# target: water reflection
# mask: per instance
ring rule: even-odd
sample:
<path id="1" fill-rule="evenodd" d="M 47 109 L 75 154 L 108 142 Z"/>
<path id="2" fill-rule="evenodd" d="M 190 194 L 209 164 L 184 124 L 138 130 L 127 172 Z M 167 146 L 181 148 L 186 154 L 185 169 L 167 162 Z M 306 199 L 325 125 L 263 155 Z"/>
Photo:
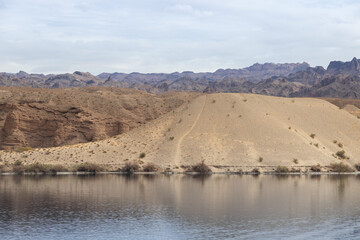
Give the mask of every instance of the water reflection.
<path id="1" fill-rule="evenodd" d="M 161 175 L 110 175 L 88 176 L 0 176 L 0 236 L 6 236 L 6 239 L 18 239 L 20 233 L 30 237 L 60 239 L 65 238 L 77 239 L 95 238 L 99 239 L 112 238 L 140 238 L 144 239 L 163 238 L 181 239 L 218 238 L 222 237 L 231 238 L 283 238 L 292 236 L 303 237 L 329 236 L 337 238 L 340 233 L 351 236 L 360 230 L 355 221 L 359 222 L 360 214 L 359 178 L 355 176 L 321 176 L 317 175 L 307 176 L 266 176 L 216 175 L 210 176 L 196 175 L 192 176 L 182 175 L 165 176 Z M 337 229 L 341 222 L 342 230 Z"/>

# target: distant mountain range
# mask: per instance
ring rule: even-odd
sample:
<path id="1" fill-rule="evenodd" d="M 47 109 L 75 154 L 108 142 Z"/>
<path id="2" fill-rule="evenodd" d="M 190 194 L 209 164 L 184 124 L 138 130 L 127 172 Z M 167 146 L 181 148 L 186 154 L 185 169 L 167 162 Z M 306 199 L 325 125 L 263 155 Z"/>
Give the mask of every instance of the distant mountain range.
<path id="1" fill-rule="evenodd" d="M 169 74 L 159 73 L 151 73 L 147 74 L 137 73 L 102 73 L 96 76 L 89 73 L 79 72 L 55 75 L 31 74 L 21 71 L 15 74 L 7 73 L 0 73 L 0 86 L 21 86 L 41 88 L 60 88 L 94 86 L 105 86 L 112 87 L 131 88 L 153 93 L 158 93 L 172 91 L 190 91 L 211 93 L 214 92 L 232 92 L 253 93 L 267 95 L 291 97 L 328 97 L 351 98 L 360 98 L 360 60 L 353 58 L 350 62 L 332 61 L 326 69 L 322 67 L 312 67 L 306 63 L 294 63 L 276 64 L 272 63 L 258 64 L 258 63 L 246 68 L 240 69 L 220 69 L 214 72 L 195 73 L 188 71 L 181 73 L 177 72 Z"/>

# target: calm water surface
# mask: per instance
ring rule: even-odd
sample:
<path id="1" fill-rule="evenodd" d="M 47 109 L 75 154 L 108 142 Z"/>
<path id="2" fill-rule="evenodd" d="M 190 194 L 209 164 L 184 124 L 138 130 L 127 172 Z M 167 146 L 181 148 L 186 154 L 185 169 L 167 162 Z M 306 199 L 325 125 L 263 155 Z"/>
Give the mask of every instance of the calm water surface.
<path id="1" fill-rule="evenodd" d="M 174 176 L 133 176 L 104 175 L 94 176 L 0 176 L 0 239 L 221 239 L 360 239 L 360 178 L 356 176 L 235 176 L 218 175 L 207 177 L 198 177 L 178 175 Z"/>

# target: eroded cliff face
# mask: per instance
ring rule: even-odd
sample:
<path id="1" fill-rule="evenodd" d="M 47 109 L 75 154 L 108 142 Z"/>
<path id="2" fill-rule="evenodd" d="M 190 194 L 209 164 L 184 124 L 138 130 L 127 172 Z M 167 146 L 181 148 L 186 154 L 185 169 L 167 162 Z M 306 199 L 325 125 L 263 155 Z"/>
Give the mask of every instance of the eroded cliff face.
<path id="1" fill-rule="evenodd" d="M 190 98 L 192 94 L 183 93 L 162 95 L 153 95 L 131 90 L 103 88 L 86 88 L 54 90 L 44 89 L 12 88 L 0 90 L 0 149 L 12 149 L 20 147 L 51 147 L 89 142 L 103 139 L 126 132 L 180 106 L 183 102 Z"/>

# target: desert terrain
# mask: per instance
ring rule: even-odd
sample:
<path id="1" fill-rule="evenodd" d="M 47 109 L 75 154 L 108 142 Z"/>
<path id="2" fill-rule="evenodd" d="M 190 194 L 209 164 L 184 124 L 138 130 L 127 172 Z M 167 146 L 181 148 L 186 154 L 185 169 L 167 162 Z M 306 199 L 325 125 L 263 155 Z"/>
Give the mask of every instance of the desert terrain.
<path id="1" fill-rule="evenodd" d="M 294 168 L 305 169 L 311 166 L 318 165 L 325 168 L 333 163 L 343 163 L 353 166 L 359 162 L 360 156 L 360 119 L 355 115 L 350 113 L 360 110 L 354 105 L 348 103 L 346 107 L 340 107 L 322 99 L 306 98 L 288 98 L 236 93 L 216 93 L 197 96 L 178 107 L 145 124 L 139 126 L 122 134 L 103 140 L 86 143 L 50 148 L 42 148 L 21 152 L 1 152 L 1 160 L 5 165 L 20 161 L 27 165 L 37 162 L 49 164 L 60 164 L 66 166 L 71 166 L 86 162 L 99 164 L 110 170 L 117 170 L 129 162 L 138 163 L 141 167 L 150 162 L 156 165 L 162 170 L 171 170 L 177 172 L 182 172 L 189 166 L 203 161 L 215 172 L 238 171 L 249 171 L 254 168 L 259 168 L 265 170 L 271 170 L 280 165 Z"/>

